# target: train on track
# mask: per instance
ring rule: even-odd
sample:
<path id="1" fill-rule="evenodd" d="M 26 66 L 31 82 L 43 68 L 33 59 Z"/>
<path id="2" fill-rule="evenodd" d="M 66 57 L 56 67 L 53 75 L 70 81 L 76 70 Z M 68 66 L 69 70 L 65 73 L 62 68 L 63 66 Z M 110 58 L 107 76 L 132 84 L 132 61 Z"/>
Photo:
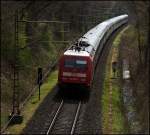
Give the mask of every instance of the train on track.
<path id="1" fill-rule="evenodd" d="M 60 88 L 62 88 L 66 85 L 71 84 L 80 84 L 89 88 L 91 87 L 91 85 L 93 78 L 95 69 L 99 54 L 101 53 L 103 49 L 106 42 L 112 33 L 120 27 L 128 22 L 128 16 L 129 15 L 125 14 L 107 20 L 99 24 L 98 25 L 91 29 L 80 38 L 79 37 L 78 41 L 68 48 L 61 57 L 59 61 L 58 83 L 58 84 Z"/>

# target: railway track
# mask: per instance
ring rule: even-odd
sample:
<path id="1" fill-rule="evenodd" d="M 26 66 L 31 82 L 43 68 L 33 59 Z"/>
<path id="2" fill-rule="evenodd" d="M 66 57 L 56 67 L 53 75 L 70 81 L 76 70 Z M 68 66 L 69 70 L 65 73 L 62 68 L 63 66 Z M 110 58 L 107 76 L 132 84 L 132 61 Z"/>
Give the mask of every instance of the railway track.
<path id="1" fill-rule="evenodd" d="M 75 133 L 75 129 L 77 124 L 78 119 L 81 107 L 81 101 L 80 101 L 76 104 L 69 103 L 65 103 L 64 100 L 62 100 L 57 109 L 50 123 L 49 124 L 48 128 L 46 132 L 47 135 L 50 134 L 71 134 L 71 135 Z"/>

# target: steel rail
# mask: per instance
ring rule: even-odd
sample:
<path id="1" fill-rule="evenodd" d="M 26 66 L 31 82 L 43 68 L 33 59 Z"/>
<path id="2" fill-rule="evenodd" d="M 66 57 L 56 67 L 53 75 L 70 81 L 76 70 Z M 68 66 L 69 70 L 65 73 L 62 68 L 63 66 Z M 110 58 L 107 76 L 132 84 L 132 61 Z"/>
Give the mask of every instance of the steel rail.
<path id="1" fill-rule="evenodd" d="M 50 134 L 50 132 L 54 126 L 55 123 L 59 113 L 60 113 L 60 111 L 64 103 L 64 101 L 62 100 L 53 118 L 51 123 L 50 124 L 50 125 L 47 131 L 46 135 Z M 71 135 L 74 133 L 77 121 L 79 114 L 79 113 L 81 106 L 81 101 L 80 101 L 77 107 L 75 115 L 71 129 Z"/>
<path id="2" fill-rule="evenodd" d="M 46 134 L 48 135 L 53 127 L 55 123 L 57 117 L 60 111 L 60 110 L 62 107 L 64 103 L 63 99 L 61 102 L 61 103 L 58 108 L 56 112 L 50 125 Z"/>
<path id="3" fill-rule="evenodd" d="M 75 116 L 73 124 L 71 130 L 71 135 L 74 133 L 77 121 L 79 114 L 79 113 L 81 106 L 81 100 L 78 105 L 78 106 Z"/>

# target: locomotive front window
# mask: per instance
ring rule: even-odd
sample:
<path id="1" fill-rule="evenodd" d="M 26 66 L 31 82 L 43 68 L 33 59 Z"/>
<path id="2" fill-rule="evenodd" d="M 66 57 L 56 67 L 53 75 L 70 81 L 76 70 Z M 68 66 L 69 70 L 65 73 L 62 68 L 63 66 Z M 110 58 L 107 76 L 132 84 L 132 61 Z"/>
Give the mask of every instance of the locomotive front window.
<path id="1" fill-rule="evenodd" d="M 76 67 L 79 68 L 86 68 L 87 64 L 87 61 L 83 60 L 76 60 Z"/>
<path id="2" fill-rule="evenodd" d="M 75 64 L 74 60 L 65 60 L 64 65 L 65 67 L 69 67 L 72 68 L 76 65 Z"/>
<path id="3" fill-rule="evenodd" d="M 86 60 L 82 60 L 70 59 L 66 59 L 64 62 L 64 67 L 71 68 L 80 68 L 85 69 L 87 66 L 87 61 Z"/>

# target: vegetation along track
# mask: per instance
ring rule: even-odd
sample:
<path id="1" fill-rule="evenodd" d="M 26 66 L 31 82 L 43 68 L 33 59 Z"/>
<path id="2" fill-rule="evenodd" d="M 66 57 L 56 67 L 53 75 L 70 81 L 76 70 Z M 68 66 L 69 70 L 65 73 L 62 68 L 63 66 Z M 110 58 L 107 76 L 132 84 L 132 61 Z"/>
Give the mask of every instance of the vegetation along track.
<path id="1" fill-rule="evenodd" d="M 46 125 L 49 125 L 47 131 L 46 129 L 46 134 L 60 134 L 58 133 L 72 134 L 74 133 L 77 122 L 77 121 L 79 114 L 81 106 L 81 101 L 77 101 L 79 102 L 77 104 L 73 104 L 67 103 L 63 100 L 62 100 L 59 105 L 51 121 L 50 122 L 48 121 L 49 124 Z"/>

